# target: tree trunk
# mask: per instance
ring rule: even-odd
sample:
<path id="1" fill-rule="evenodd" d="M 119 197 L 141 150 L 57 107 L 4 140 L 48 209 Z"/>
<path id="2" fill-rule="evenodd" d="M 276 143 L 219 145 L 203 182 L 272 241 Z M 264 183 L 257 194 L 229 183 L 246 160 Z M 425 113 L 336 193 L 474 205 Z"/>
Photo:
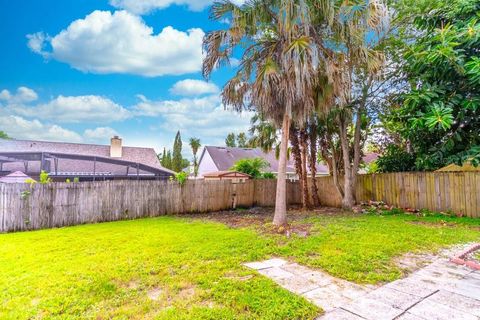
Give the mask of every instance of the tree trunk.
<path id="1" fill-rule="evenodd" d="M 287 158 L 288 146 L 290 123 L 290 118 L 288 114 L 285 114 L 283 118 L 282 129 L 282 134 L 280 150 L 279 162 L 277 178 L 276 198 L 274 219 L 273 220 L 273 224 L 277 226 L 287 225 L 287 214 L 286 182 L 286 172 Z"/>
<path id="2" fill-rule="evenodd" d="M 316 172 L 317 154 L 317 137 L 315 123 L 310 125 L 309 139 L 310 137 L 310 147 L 309 162 L 311 178 L 311 191 L 312 195 L 313 203 L 315 207 L 320 207 L 320 202 L 318 194 L 318 189 L 316 181 L 316 176 L 317 170 Z"/>
<path id="3" fill-rule="evenodd" d="M 300 142 L 301 154 L 302 178 L 301 182 L 302 186 L 302 205 L 303 209 L 307 209 L 311 208 L 308 189 L 308 184 L 307 161 L 307 151 L 308 147 L 307 142 L 307 135 L 305 129 L 300 130 Z"/>
<path id="4" fill-rule="evenodd" d="M 298 176 L 300 185 L 302 201 L 302 206 L 305 210 L 306 204 L 304 200 L 305 188 L 303 184 L 304 171 L 302 165 L 302 156 L 300 147 L 299 136 L 299 130 L 292 125 L 290 129 L 290 135 L 291 151 L 294 160 L 295 170 Z"/>
<path id="5" fill-rule="evenodd" d="M 347 131 L 347 127 L 345 119 L 340 119 L 339 124 L 340 141 L 341 145 L 344 165 L 344 193 L 342 201 L 342 206 L 344 209 L 351 210 L 355 203 L 355 199 L 353 182 L 352 165 L 350 159 L 350 150 L 348 136 Z"/>

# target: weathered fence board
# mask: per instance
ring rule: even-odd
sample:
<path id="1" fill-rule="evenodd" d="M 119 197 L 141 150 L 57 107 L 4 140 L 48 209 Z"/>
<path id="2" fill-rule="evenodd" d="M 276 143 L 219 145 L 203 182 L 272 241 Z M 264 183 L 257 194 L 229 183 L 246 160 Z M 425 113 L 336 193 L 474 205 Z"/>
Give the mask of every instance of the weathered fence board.
<path id="1" fill-rule="evenodd" d="M 182 186 L 175 182 L 159 181 L 118 181 L 71 183 L 58 183 L 30 186 L 26 184 L 0 184 L 0 232 L 11 231 L 30 230 L 99 222 L 193 212 L 207 212 L 230 209 L 235 207 L 270 206 L 275 205 L 276 180 L 251 180 L 238 184 L 232 184 L 229 180 L 219 181 L 192 180 L 187 182 Z M 450 211 L 470 217 L 480 217 L 480 173 L 472 172 L 459 173 L 398 173 L 363 175 L 358 176 L 356 188 L 357 201 L 382 201 L 397 207 L 406 208 L 427 209 L 437 211 Z M 317 178 L 320 201 L 323 206 L 341 207 L 341 198 L 336 188 L 332 177 Z M 298 182 L 287 182 L 287 200 L 289 204 L 297 204 L 301 202 L 301 194 Z M 23 191 L 29 191 L 29 195 L 22 196 Z"/>

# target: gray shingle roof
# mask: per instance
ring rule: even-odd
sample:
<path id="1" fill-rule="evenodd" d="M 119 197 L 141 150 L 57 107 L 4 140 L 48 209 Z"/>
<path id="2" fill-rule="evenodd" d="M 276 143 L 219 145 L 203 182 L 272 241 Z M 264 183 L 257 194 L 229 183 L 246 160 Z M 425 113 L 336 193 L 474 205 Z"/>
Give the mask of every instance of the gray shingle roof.
<path id="1" fill-rule="evenodd" d="M 80 155 L 94 156 L 110 158 L 110 145 L 82 144 L 76 143 L 54 142 L 27 140 L 10 140 L 0 139 L 0 152 L 47 152 Z M 162 167 L 153 148 L 133 147 L 122 147 L 122 157 L 114 159 L 128 161 L 134 163 L 139 163 L 169 172 L 171 171 Z M 60 171 L 69 172 L 74 172 L 91 171 L 91 161 L 73 160 L 63 160 L 59 161 Z M 97 169 L 98 172 L 104 171 L 114 173 L 124 173 L 126 167 L 113 164 L 104 163 L 102 164 L 99 163 Z M 4 169 L 21 170 L 24 168 L 17 166 L 5 164 Z M 31 163 L 33 171 L 35 166 L 39 166 L 39 163 Z M 12 166 L 12 168 L 7 167 Z"/>
<path id="2" fill-rule="evenodd" d="M 274 172 L 278 172 L 278 161 L 275 156 L 275 152 L 264 153 L 260 148 L 238 148 L 228 147 L 206 146 L 204 152 L 208 151 L 219 171 L 229 170 L 238 160 L 246 158 L 254 158 L 259 157 L 265 159 L 270 165 L 269 171 Z M 323 164 L 317 164 L 317 174 L 328 174 L 328 167 Z M 295 169 L 293 159 L 290 159 L 287 163 L 287 173 L 295 173 Z"/>

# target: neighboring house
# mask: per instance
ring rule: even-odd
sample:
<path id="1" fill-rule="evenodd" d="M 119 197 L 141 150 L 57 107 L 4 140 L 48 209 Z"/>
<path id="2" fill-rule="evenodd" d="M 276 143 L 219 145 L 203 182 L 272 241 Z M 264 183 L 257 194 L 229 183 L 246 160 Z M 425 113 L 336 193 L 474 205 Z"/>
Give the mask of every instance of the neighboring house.
<path id="1" fill-rule="evenodd" d="M 275 152 L 264 153 L 260 148 L 243 148 L 227 147 L 205 146 L 200 157 L 199 161 L 198 176 L 202 178 L 205 174 L 215 172 L 228 171 L 238 160 L 246 158 L 254 158 L 259 157 L 264 159 L 269 163 L 270 167 L 265 170 L 276 174 L 278 171 L 278 161 L 275 156 Z M 296 179 L 296 174 L 293 159 L 290 159 L 287 164 L 287 177 L 290 179 Z M 329 171 L 327 166 L 323 164 L 317 164 L 317 176 L 328 175 Z"/>
<path id="2" fill-rule="evenodd" d="M 239 183 L 244 182 L 247 180 L 251 179 L 251 176 L 247 174 L 236 171 L 215 171 L 217 172 L 205 173 L 203 175 L 204 179 L 207 180 L 230 180 L 234 183 Z"/>
<path id="3" fill-rule="evenodd" d="M 16 171 L 20 171 L 36 179 L 42 170 L 48 172 L 51 178 L 57 181 L 78 178 L 82 181 L 109 180 L 120 179 L 155 180 L 168 179 L 174 172 L 161 166 L 153 148 L 124 147 L 120 138 L 116 136 L 111 139 L 111 145 L 80 144 L 76 143 L 53 142 L 22 140 L 10 140 L 0 139 L 0 176 L 4 176 Z"/>
<path id="4" fill-rule="evenodd" d="M 36 181 L 32 179 L 32 178 L 20 171 L 16 171 L 14 172 L 2 177 L 0 177 L 0 183 L 24 183 Z"/>
<path id="5" fill-rule="evenodd" d="M 238 160 L 246 158 L 254 158 L 259 157 L 264 159 L 269 163 L 270 167 L 265 170 L 277 174 L 278 170 L 278 160 L 275 155 L 274 151 L 267 153 L 263 152 L 260 148 L 245 148 L 227 147 L 205 146 L 199 160 L 198 176 L 201 177 L 208 173 L 217 172 L 228 171 Z M 287 179 L 297 179 L 297 175 L 295 169 L 293 158 L 291 156 L 287 163 Z M 317 164 L 316 176 L 324 176 L 329 175 L 329 167 L 323 163 Z M 379 155 L 375 153 L 368 153 L 362 159 L 365 164 L 371 163 L 377 159 Z M 359 169 L 360 174 L 365 173 L 365 169 Z M 307 167 L 308 174 L 310 174 L 309 168 Z"/>

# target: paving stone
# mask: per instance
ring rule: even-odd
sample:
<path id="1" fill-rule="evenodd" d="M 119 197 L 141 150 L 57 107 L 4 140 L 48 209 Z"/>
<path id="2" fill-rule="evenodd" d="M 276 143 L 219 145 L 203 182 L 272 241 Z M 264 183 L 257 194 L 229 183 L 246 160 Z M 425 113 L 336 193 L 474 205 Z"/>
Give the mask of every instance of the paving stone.
<path id="1" fill-rule="evenodd" d="M 397 320 L 427 320 L 424 318 L 422 318 L 418 316 L 412 314 L 408 312 L 405 313 L 401 315 L 394 319 Z"/>
<path id="2" fill-rule="evenodd" d="M 329 312 L 322 316 L 317 318 L 316 320 L 359 320 L 364 319 L 345 310 L 341 309 L 336 309 L 334 310 Z"/>
<path id="3" fill-rule="evenodd" d="M 282 266 L 282 270 L 283 269 L 296 275 L 310 282 L 315 283 L 319 286 L 324 286 L 329 284 L 333 282 L 335 278 L 323 272 L 310 269 L 306 267 L 296 264 L 289 264 Z"/>
<path id="4" fill-rule="evenodd" d="M 440 290 L 440 291 L 431 296 L 426 299 L 437 303 L 449 306 L 455 309 L 469 313 L 480 317 L 480 300 L 475 299 L 462 295 L 454 293 L 444 290 Z"/>
<path id="5" fill-rule="evenodd" d="M 362 297 L 349 304 L 342 306 L 342 309 L 344 309 L 360 316 L 366 319 L 373 320 L 391 320 L 403 313 L 404 310 L 399 309 L 392 306 L 383 302 L 383 301 L 371 299 L 366 297 Z"/>
<path id="6" fill-rule="evenodd" d="M 269 267 L 271 268 L 267 268 L 258 270 L 259 273 L 273 279 L 273 280 L 282 279 L 291 279 L 291 281 L 294 281 L 295 276 L 294 274 L 284 270 L 280 267 Z"/>
<path id="7" fill-rule="evenodd" d="M 410 313 L 425 319 L 432 320 L 478 320 L 478 317 L 452 308 L 448 306 L 434 302 L 428 299 L 425 299 L 407 311 Z"/>
<path id="8" fill-rule="evenodd" d="M 274 267 L 278 267 L 287 264 L 288 262 L 282 259 L 276 258 L 272 258 L 274 259 L 271 259 L 259 262 L 255 262 L 245 263 L 244 265 L 249 268 L 257 270 L 269 268 Z"/>
<path id="9" fill-rule="evenodd" d="M 386 285 L 386 287 L 394 289 L 404 293 L 415 295 L 419 297 L 423 298 L 433 293 L 438 290 L 437 286 L 427 283 L 422 283 L 421 279 L 416 279 L 410 276 L 409 278 L 398 280 L 390 283 Z"/>
<path id="10" fill-rule="evenodd" d="M 362 287 L 358 285 L 351 283 L 347 281 L 339 281 L 337 278 L 337 281 L 333 282 L 332 283 L 325 286 L 327 288 L 333 291 L 337 292 L 346 297 L 352 300 L 359 298 L 363 296 L 364 296 L 370 292 L 370 290 Z"/>
<path id="11" fill-rule="evenodd" d="M 318 284 L 308 279 L 306 279 L 300 276 L 294 276 L 294 277 L 279 279 L 275 279 L 275 281 L 281 285 L 281 286 L 290 291 L 301 295 L 309 291 L 319 288 Z"/>
<path id="12" fill-rule="evenodd" d="M 340 306 L 351 302 L 352 300 L 344 296 L 337 292 L 331 290 L 325 287 L 321 287 L 319 288 L 308 292 L 302 295 L 316 305 L 320 307 L 327 312 L 332 310 Z"/>
<path id="13" fill-rule="evenodd" d="M 382 287 L 368 294 L 366 297 L 376 300 L 381 301 L 394 307 L 403 310 L 405 310 L 421 300 L 423 298 L 410 294 L 404 293 L 394 289 L 386 287 Z"/>
<path id="14" fill-rule="evenodd" d="M 445 285 L 444 288 L 445 290 L 449 291 L 469 297 L 475 299 L 480 300 L 480 286 L 475 285 L 470 282 L 469 283 L 469 279 L 463 279 L 459 281 L 457 281 L 457 282 Z"/>

